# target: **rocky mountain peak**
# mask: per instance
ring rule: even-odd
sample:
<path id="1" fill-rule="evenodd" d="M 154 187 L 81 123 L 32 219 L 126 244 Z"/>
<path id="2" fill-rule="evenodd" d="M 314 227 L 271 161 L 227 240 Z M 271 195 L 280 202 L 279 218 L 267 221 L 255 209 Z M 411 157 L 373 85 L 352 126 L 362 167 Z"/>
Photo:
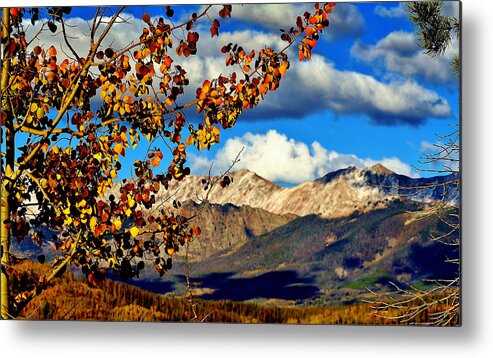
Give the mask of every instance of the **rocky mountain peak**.
<path id="1" fill-rule="evenodd" d="M 349 166 L 349 167 L 341 169 L 331 172 L 328 173 L 324 176 L 316 180 L 316 182 L 328 183 L 339 177 L 347 175 L 356 172 L 358 169 L 354 166 Z"/>
<path id="2" fill-rule="evenodd" d="M 378 175 L 390 175 L 395 174 L 395 173 L 387 168 L 383 165 L 379 163 L 368 168 L 368 170 Z"/>
<path id="3" fill-rule="evenodd" d="M 250 169 L 243 168 L 233 172 L 234 177 L 235 176 L 239 176 L 237 177 L 256 175 L 254 172 L 249 170 Z"/>

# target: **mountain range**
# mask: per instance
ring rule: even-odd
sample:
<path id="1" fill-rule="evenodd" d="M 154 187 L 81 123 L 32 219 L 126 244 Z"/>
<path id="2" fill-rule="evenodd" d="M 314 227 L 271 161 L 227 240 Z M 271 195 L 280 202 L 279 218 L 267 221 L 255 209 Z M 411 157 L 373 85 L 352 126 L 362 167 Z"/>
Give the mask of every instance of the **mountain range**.
<path id="1" fill-rule="evenodd" d="M 447 258 L 458 256 L 457 247 L 448 247 L 430 240 L 430 236 L 446 232 L 448 228 L 438 217 L 428 215 L 427 210 L 434 202 L 444 201 L 449 204 L 445 211 L 457 213 L 460 198 L 457 188 L 458 176 L 452 175 L 427 178 L 411 178 L 397 174 L 378 164 L 369 168 L 360 169 L 351 167 L 330 173 L 319 179 L 288 188 L 277 185 L 247 169 L 230 173 L 231 184 L 224 188 L 219 185 L 210 186 L 217 178 L 190 176 L 177 185 L 157 194 L 156 202 L 161 202 L 173 192 L 173 199 L 163 203 L 171 208 L 173 201 L 178 201 L 180 214 L 191 215 L 202 207 L 196 219 L 202 230 L 202 235 L 191 244 L 192 272 L 197 291 L 203 298 L 240 300 L 261 299 L 310 300 L 321 296 L 334 301 L 364 293 L 368 287 L 373 290 L 389 288 L 391 283 L 406 281 L 418 284 L 427 278 L 450 278 L 455 274 L 456 266 L 445 263 Z M 172 272 L 166 278 L 168 287 L 174 287 L 175 292 L 183 292 L 183 261 L 178 258 Z M 160 285 L 151 278 L 156 276 L 148 271 L 137 284 L 151 289 Z M 208 191 L 208 203 L 200 203 Z M 457 239 L 458 232 L 451 238 Z"/>
<path id="2" fill-rule="evenodd" d="M 350 167 L 329 173 L 323 177 L 311 182 L 307 182 L 288 188 L 277 185 L 251 171 L 244 169 L 231 173 L 232 182 L 226 189 L 218 185 L 211 188 L 208 197 L 208 202 L 215 204 L 230 204 L 262 209 L 271 213 L 280 214 L 293 214 L 299 216 L 314 214 L 324 218 L 333 218 L 346 216 L 356 211 L 364 212 L 385 207 L 389 201 L 403 197 L 422 202 L 428 202 L 442 199 L 450 203 L 459 203 L 459 194 L 454 183 L 458 179 L 458 175 L 437 176 L 429 178 L 412 178 L 394 173 L 379 163 L 369 168 L 359 169 L 355 167 Z M 166 191 L 159 192 L 155 201 L 162 202 L 173 192 L 173 198 L 182 202 L 189 200 L 199 203 L 206 193 L 203 182 L 209 182 L 209 178 L 202 176 L 190 176 L 179 183 L 175 183 Z"/>
<path id="3" fill-rule="evenodd" d="M 361 169 L 350 167 L 329 173 L 319 179 L 292 187 L 282 187 L 248 170 L 240 170 L 229 174 L 230 185 L 223 187 L 217 184 L 219 177 L 191 176 L 156 194 L 156 203 L 187 217 L 197 214 L 194 224 L 200 226 L 202 234 L 191 243 L 189 249 L 189 264 L 195 295 L 206 299 L 253 300 L 283 302 L 310 302 L 317 301 L 346 302 L 372 291 L 386 290 L 407 281 L 417 286 L 425 284 L 423 279 L 448 279 L 456 276 L 457 266 L 446 262 L 459 256 L 458 246 L 443 245 L 430 239 L 431 235 L 438 236 L 451 230 L 440 217 L 429 215 L 429 210 L 436 202 L 446 202 L 441 214 L 458 219 L 460 200 L 457 175 L 439 176 L 428 178 L 412 178 L 394 173 L 381 165 Z M 183 294 L 186 290 L 184 249 L 174 254 L 173 269 L 160 279 L 151 265 L 146 266 L 139 278 L 130 283 L 161 294 L 170 293 Z M 53 255 L 50 248 L 39 248 L 26 239 L 19 251 L 33 253 L 35 258 L 41 249 L 48 256 Z M 449 239 L 458 240 L 459 232 L 454 232 Z M 119 188 L 117 184 L 111 191 L 116 193 Z M 202 203 L 206 195 L 209 201 Z"/>

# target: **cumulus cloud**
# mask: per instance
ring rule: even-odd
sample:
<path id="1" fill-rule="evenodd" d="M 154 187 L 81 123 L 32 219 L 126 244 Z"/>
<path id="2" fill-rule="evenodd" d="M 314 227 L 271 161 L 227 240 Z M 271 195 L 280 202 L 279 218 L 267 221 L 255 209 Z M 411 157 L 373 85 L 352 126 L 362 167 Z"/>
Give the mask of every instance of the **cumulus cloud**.
<path id="1" fill-rule="evenodd" d="M 391 18 L 408 17 L 409 15 L 406 10 L 406 5 L 402 1 L 399 5 L 390 7 L 381 5 L 377 5 L 375 8 L 375 13 L 380 16 L 383 17 Z M 459 18 L 459 8 L 460 4 L 459 1 L 444 1 L 443 15 L 447 16 L 451 16 Z"/>
<path id="2" fill-rule="evenodd" d="M 442 118 L 451 116 L 451 110 L 447 101 L 435 92 L 426 88 L 411 80 L 386 82 L 379 81 L 373 77 L 352 71 L 341 71 L 336 69 L 333 64 L 323 57 L 315 54 L 309 62 L 297 63 L 293 70 L 288 73 L 283 80 L 280 90 L 262 105 L 262 112 L 273 117 L 284 115 L 291 118 L 302 118 L 310 113 L 326 110 L 330 110 L 339 114 L 359 114 L 368 116 L 373 123 L 384 125 L 393 125 L 400 124 L 419 125 L 425 122 L 429 117 Z"/>
<path id="3" fill-rule="evenodd" d="M 324 148 L 317 140 L 309 145 L 291 138 L 274 130 L 270 130 L 264 134 L 254 134 L 249 132 L 240 137 L 228 139 L 211 162 L 200 156 L 190 155 L 192 168 L 195 173 L 207 173 L 213 161 L 215 171 L 223 171 L 228 168 L 241 151 L 240 160 L 234 167 L 236 171 L 243 168 L 251 170 L 272 181 L 278 181 L 297 184 L 302 182 L 315 180 L 330 172 L 351 166 L 361 167 L 368 167 L 380 163 L 397 173 L 409 176 L 416 176 L 411 167 L 395 157 L 384 158 L 377 160 L 370 158 L 360 158 L 352 154 L 344 154 Z"/>
<path id="4" fill-rule="evenodd" d="M 417 46 L 418 40 L 415 34 L 401 31 L 391 33 L 373 45 L 365 44 L 358 40 L 351 49 L 351 55 L 355 58 L 363 62 L 376 65 L 383 65 L 387 71 L 391 71 L 407 77 L 417 76 L 433 83 L 451 84 L 457 83 L 457 79 L 451 69 L 451 64 L 453 57 L 459 52 L 458 43 L 455 39 L 440 58 L 433 58 L 423 53 L 422 49 Z"/>
<path id="5" fill-rule="evenodd" d="M 283 4 L 245 4 L 233 6 L 233 18 L 256 24 L 266 29 L 273 30 L 277 35 L 280 28 L 288 28 L 294 25 L 297 17 L 307 11 L 313 12 L 314 3 L 290 4 L 287 3 Z M 359 11 L 354 5 L 346 3 L 338 3 L 332 14 L 329 15 L 330 25 L 330 29 L 323 37 L 327 39 L 335 39 L 360 36 L 364 31 L 365 25 L 363 17 Z"/>

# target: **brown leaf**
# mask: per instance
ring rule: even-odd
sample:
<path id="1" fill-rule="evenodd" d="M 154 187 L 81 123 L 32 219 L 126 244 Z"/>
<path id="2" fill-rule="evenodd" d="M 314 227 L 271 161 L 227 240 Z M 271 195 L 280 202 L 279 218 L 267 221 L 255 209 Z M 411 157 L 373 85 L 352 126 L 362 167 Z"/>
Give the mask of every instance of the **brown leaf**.
<path id="1" fill-rule="evenodd" d="M 145 23 L 149 23 L 151 19 L 150 15 L 147 13 L 145 13 L 142 15 L 142 19 Z"/>

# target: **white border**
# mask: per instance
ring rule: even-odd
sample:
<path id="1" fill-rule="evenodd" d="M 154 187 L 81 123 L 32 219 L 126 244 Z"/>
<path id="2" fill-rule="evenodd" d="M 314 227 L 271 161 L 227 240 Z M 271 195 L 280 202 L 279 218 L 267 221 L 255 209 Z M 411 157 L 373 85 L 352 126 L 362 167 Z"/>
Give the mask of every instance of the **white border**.
<path id="1" fill-rule="evenodd" d="M 435 328 L 316 326 L 232 325 L 216 324 L 201 325 L 181 324 L 148 324 L 65 322 L 0 322 L 0 351 L 2 356 L 37 357 L 67 356 L 72 357 L 104 356 L 175 357 L 253 357 L 261 356 L 306 358 L 330 356 L 339 357 L 488 357 L 493 353 L 493 336 L 489 329 L 493 321 L 492 265 L 493 259 L 492 206 L 493 150 L 493 119 L 491 115 L 492 91 L 488 82 L 492 80 L 492 1 L 464 0 L 463 5 L 463 229 L 463 299 L 463 327 L 440 329 Z M 23 5 L 51 5 L 102 4 L 102 0 L 70 1 L 39 1 L 22 1 Z M 139 1 L 104 1 L 105 4 L 139 4 Z M 164 2 L 147 0 L 147 4 Z M 173 1 L 173 3 L 190 3 L 190 1 Z M 5 1 L 2 5 L 14 5 Z"/>

